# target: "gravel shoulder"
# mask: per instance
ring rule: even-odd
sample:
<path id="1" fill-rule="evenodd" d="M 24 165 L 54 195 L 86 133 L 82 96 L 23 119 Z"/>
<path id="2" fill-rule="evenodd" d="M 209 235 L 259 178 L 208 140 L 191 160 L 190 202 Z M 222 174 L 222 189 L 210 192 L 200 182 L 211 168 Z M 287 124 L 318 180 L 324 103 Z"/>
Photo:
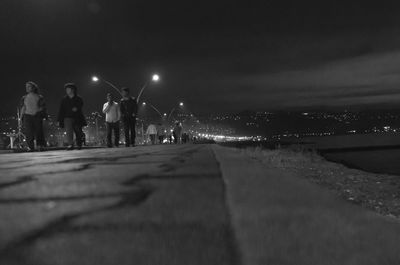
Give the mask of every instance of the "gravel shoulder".
<path id="1" fill-rule="evenodd" d="M 338 196 L 349 202 L 374 211 L 382 215 L 400 219 L 400 177 L 395 175 L 371 173 L 356 169 L 349 168 L 341 164 L 328 161 L 321 156 L 314 152 L 300 149 L 298 150 L 288 148 L 284 149 L 270 150 L 258 148 L 248 148 L 241 151 L 251 158 L 273 167 L 292 172 L 298 177 L 306 179 L 311 182 L 319 185 L 331 191 Z"/>

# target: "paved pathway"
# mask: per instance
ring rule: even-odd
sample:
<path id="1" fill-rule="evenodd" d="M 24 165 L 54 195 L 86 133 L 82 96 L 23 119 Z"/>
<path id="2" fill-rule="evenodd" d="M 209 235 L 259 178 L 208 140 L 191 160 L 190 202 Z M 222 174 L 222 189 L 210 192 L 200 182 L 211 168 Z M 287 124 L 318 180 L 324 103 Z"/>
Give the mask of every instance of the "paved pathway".
<path id="1" fill-rule="evenodd" d="M 400 221 L 393 218 L 385 217 L 361 207 L 350 203 L 338 197 L 332 192 L 316 184 L 309 182 L 302 177 L 296 176 L 294 172 L 275 167 L 273 163 L 265 162 L 265 158 L 258 152 L 243 151 L 215 146 L 214 150 L 221 167 L 221 171 L 227 186 L 227 201 L 232 215 L 232 222 L 240 251 L 242 264 L 261 265 L 269 264 L 294 265 L 400 265 Z"/>
<path id="2" fill-rule="evenodd" d="M 0 265 L 21 264 L 37 265 L 76 264 L 119 264 L 213 264 L 218 265 L 238 263 L 238 257 L 225 199 L 225 189 L 217 163 L 210 147 L 206 145 L 176 145 L 171 146 L 149 146 L 130 148 L 86 150 L 76 151 L 57 151 L 38 153 L 8 154 L 0 156 Z"/>
<path id="3" fill-rule="evenodd" d="M 93 264 L 198 265 L 266 265 L 271 264 L 278 265 L 395 265 L 400 264 L 400 225 L 398 221 L 383 217 L 342 200 L 320 187 L 281 169 L 262 163 L 238 150 L 211 145 L 164 145 L 113 149 L 98 149 L 75 151 L 55 151 L 39 153 L 7 154 L 0 155 L 0 265 L 56 265 Z"/>

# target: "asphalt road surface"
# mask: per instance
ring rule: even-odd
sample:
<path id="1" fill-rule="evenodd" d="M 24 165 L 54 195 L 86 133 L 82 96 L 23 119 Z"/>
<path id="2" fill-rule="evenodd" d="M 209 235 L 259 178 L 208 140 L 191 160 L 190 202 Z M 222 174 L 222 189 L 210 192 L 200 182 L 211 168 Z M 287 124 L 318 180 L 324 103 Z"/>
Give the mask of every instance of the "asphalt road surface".
<path id="1" fill-rule="evenodd" d="M 289 170 L 279 168 L 272 162 L 268 162 L 251 150 L 241 150 L 213 145 L 177 145 L 138 146 L 133 148 L 93 149 L 74 151 L 53 151 L 33 153 L 5 154 L 0 155 L 0 265 L 101 265 L 105 264 L 182 265 L 264 265 L 268 264 L 281 265 L 394 265 L 400 264 L 400 220 L 379 215 L 358 205 L 351 204 L 320 186 L 299 177 Z"/>
<path id="2" fill-rule="evenodd" d="M 210 146 L 204 145 L 169 145 L 167 146 L 142 146 L 131 148 L 98 149 L 75 151 L 56 151 L 35 153 L 5 154 L 0 157 L 0 265 L 19 264 L 39 265 L 74 264 L 206 264 L 211 265 L 240 264 L 225 198 L 225 189 L 218 165 Z"/>

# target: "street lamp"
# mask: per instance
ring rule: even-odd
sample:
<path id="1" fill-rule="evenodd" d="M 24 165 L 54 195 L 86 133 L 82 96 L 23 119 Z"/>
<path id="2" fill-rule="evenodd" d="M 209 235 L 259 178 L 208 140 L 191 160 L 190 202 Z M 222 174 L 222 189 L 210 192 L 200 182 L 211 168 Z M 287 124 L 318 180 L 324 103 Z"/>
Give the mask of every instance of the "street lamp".
<path id="1" fill-rule="evenodd" d="M 159 110 L 153 105 L 149 103 L 144 102 L 143 101 L 142 106 L 144 106 L 148 105 L 160 115 L 160 116 L 162 120 L 163 116 Z M 164 116 L 166 115 L 164 112 Z"/>
<path id="2" fill-rule="evenodd" d="M 96 83 L 100 81 L 102 81 L 114 89 L 122 96 L 122 93 L 121 92 L 115 85 L 108 81 L 100 77 L 96 76 L 92 76 L 92 81 Z"/>
<path id="3" fill-rule="evenodd" d="M 96 83 L 100 81 L 101 81 L 107 84 L 117 91 L 122 97 L 122 94 L 120 90 L 115 85 L 101 77 L 95 75 L 93 76 L 92 77 L 92 81 Z M 143 93 L 145 88 L 148 86 L 149 82 L 147 80 L 141 89 L 137 97 L 137 102 L 139 102 L 140 98 Z M 151 80 L 151 81 L 156 83 L 157 82 L 160 80 L 160 76 L 157 74 L 153 74 Z"/>
<path id="4" fill-rule="evenodd" d="M 141 89 L 137 97 L 137 102 L 139 102 L 140 98 L 144 91 L 144 89 L 148 86 L 149 82 L 150 81 L 146 81 L 142 88 Z M 160 76 L 157 74 L 153 74 L 151 80 L 156 83 L 157 82 L 160 80 Z"/>
<path id="5" fill-rule="evenodd" d="M 170 112 L 167 119 L 168 121 L 170 119 L 173 113 L 176 109 L 176 107 L 173 107 Z M 182 103 L 181 101 L 179 104 L 179 107 L 183 107 L 184 105 L 183 101 Z"/>

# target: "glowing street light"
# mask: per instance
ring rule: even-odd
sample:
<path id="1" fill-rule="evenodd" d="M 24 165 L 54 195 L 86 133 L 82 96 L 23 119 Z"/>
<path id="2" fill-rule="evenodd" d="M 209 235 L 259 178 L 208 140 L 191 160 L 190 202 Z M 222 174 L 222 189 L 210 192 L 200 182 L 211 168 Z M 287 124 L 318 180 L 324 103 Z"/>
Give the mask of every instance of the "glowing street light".
<path id="1" fill-rule="evenodd" d="M 139 102 L 140 98 L 143 93 L 145 88 L 148 86 L 149 82 L 150 81 L 146 81 L 142 88 L 141 89 L 137 97 L 137 102 Z M 153 74 L 151 80 L 152 81 L 156 83 L 157 82 L 160 80 L 160 76 L 157 74 Z"/>
<path id="2" fill-rule="evenodd" d="M 168 116 L 167 120 L 170 120 L 171 117 L 174 111 L 175 111 L 177 107 L 173 107 L 175 108 L 172 108 Z M 179 107 L 183 107 L 184 105 L 184 103 L 183 102 L 179 102 Z"/>
<path id="3" fill-rule="evenodd" d="M 108 81 L 98 76 L 94 75 L 93 77 L 92 75 L 92 81 L 96 83 L 100 81 L 101 81 L 107 84 L 117 91 L 122 97 L 122 94 L 120 90 L 115 85 Z M 140 98 L 143 93 L 145 88 L 148 86 L 149 82 L 147 80 L 141 89 L 137 97 L 137 102 L 139 102 Z M 151 81 L 155 83 L 160 81 L 160 76 L 157 74 L 153 74 L 151 78 Z"/>
<path id="4" fill-rule="evenodd" d="M 102 81 L 114 89 L 122 96 L 122 93 L 121 92 L 115 85 L 108 81 L 104 79 L 97 76 L 92 76 L 92 81 L 96 83 L 100 81 Z"/>
<path id="5" fill-rule="evenodd" d="M 142 106 L 144 107 L 148 105 L 154 110 L 156 111 L 161 118 L 162 120 L 163 116 L 159 110 L 153 105 L 149 103 L 143 102 L 142 101 Z M 164 116 L 166 115 L 165 113 Z"/>

